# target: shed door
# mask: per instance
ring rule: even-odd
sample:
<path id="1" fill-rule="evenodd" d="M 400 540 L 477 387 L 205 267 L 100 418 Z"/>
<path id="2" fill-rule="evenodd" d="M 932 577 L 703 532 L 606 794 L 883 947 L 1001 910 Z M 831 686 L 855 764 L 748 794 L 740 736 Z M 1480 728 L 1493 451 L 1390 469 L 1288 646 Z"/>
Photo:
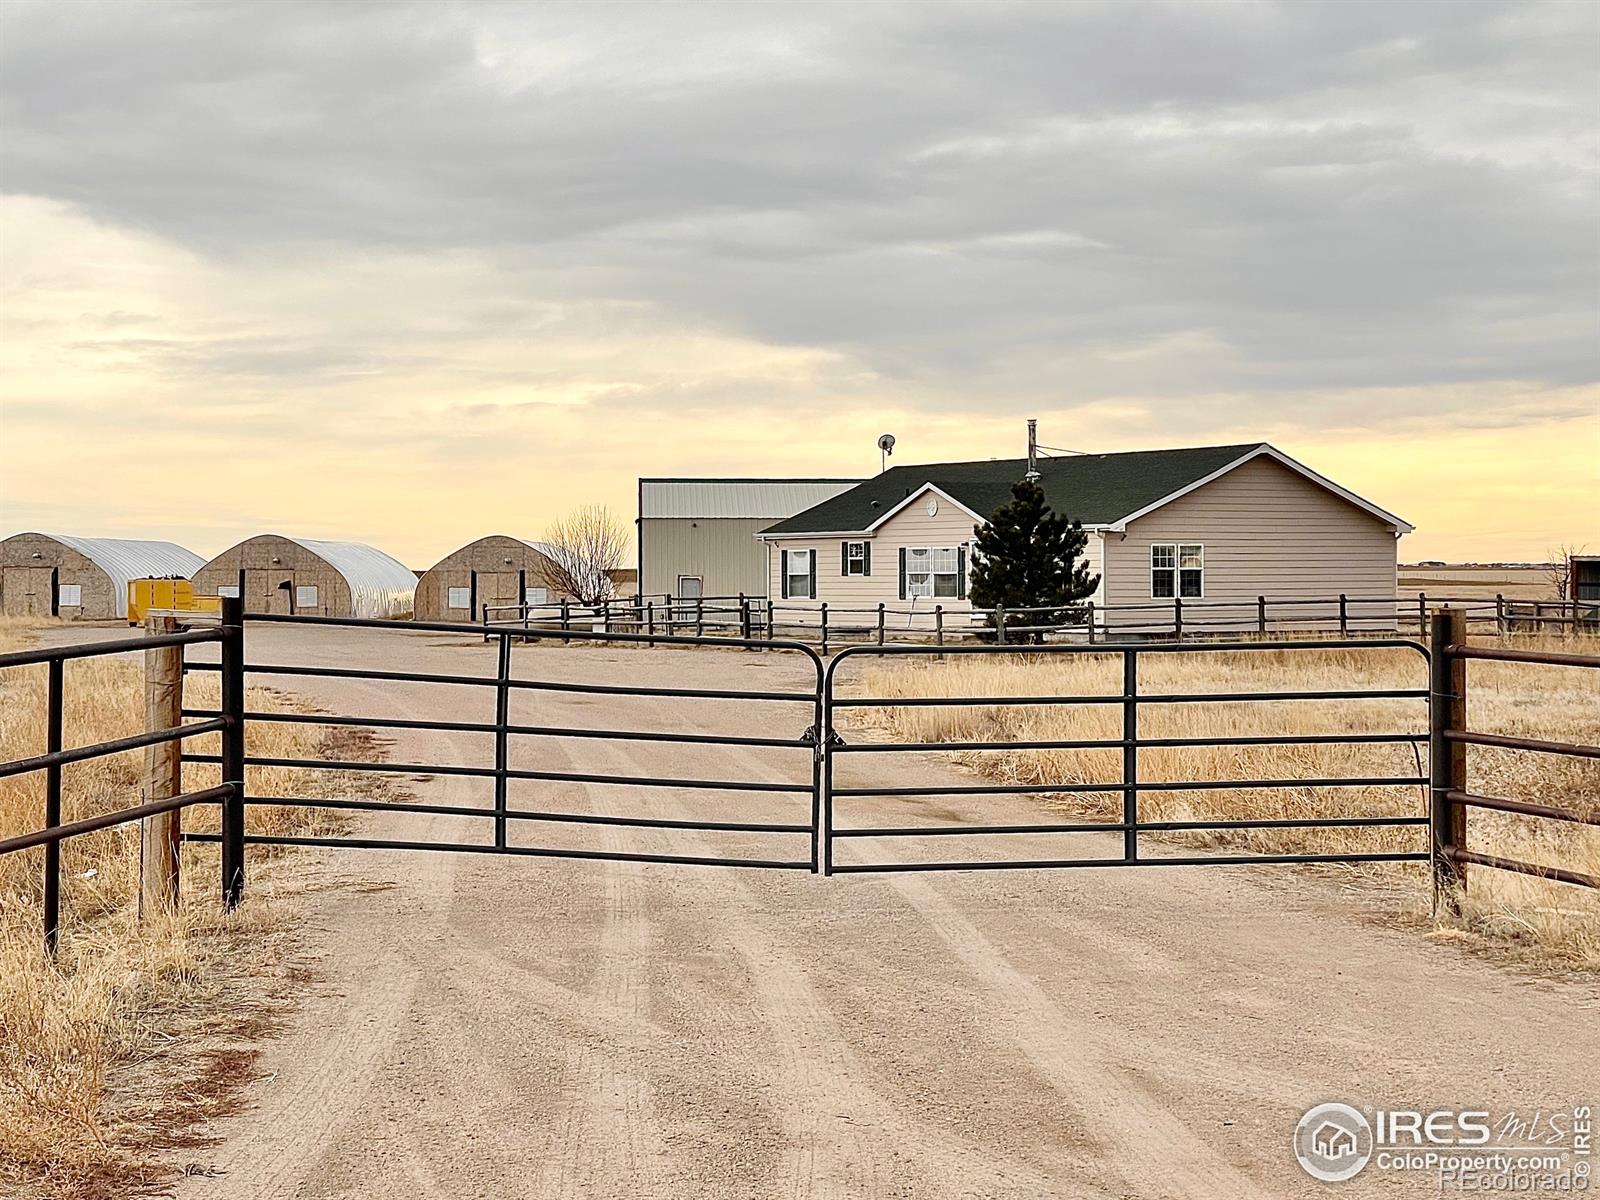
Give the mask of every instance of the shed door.
<path id="1" fill-rule="evenodd" d="M 483 606 L 514 605 L 522 603 L 522 599 L 518 594 L 518 576 L 516 572 L 480 572 L 477 576 L 478 610 L 473 619 L 481 619 Z M 490 614 L 504 620 L 511 614 Z"/>
<path id="2" fill-rule="evenodd" d="M 5 616 L 51 616 L 53 599 L 52 586 L 53 568 L 14 567 L 5 569 L 0 580 L 0 602 Z"/>
<path id="3" fill-rule="evenodd" d="M 290 614 L 295 581 L 294 572 L 277 569 L 247 569 L 245 573 L 245 585 L 244 606 L 247 612 L 278 614 Z"/>

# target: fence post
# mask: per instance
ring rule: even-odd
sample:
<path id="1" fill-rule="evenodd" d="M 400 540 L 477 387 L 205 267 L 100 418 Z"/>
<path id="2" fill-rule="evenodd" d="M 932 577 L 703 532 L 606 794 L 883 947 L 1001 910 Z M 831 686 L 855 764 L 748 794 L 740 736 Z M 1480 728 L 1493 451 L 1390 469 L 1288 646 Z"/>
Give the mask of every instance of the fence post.
<path id="1" fill-rule="evenodd" d="M 936 605 L 935 612 L 935 622 L 936 644 L 942 648 L 944 644 L 944 634 L 943 611 L 942 605 Z"/>
<path id="2" fill-rule="evenodd" d="M 176 810 L 144 818 L 140 823 L 140 888 L 138 912 L 141 921 L 176 909 L 179 900 L 180 870 L 181 811 Z M 171 646 L 145 651 L 145 729 L 151 733 L 181 724 L 183 647 Z M 180 742 L 152 744 L 146 751 L 144 801 L 149 802 L 171 799 L 181 793 Z M 176 617 L 150 614 L 145 621 L 148 637 L 177 632 Z"/>
<path id="3" fill-rule="evenodd" d="M 1503 638 L 1506 634 L 1506 624 L 1504 595 L 1496 593 L 1496 624 L 1497 636 Z"/>
<path id="4" fill-rule="evenodd" d="M 224 597 L 221 602 L 220 685 L 220 711 L 229 724 L 221 733 L 221 781 L 233 785 L 234 791 L 221 803 L 221 879 L 223 908 L 230 911 L 242 900 L 245 881 L 245 823 L 246 819 L 245 756 L 245 630 L 242 597 Z"/>
<path id="5" fill-rule="evenodd" d="M 828 652 L 828 602 L 822 602 L 820 611 L 821 633 L 821 652 L 825 657 Z"/>
<path id="6" fill-rule="evenodd" d="M 1124 860 L 1130 862 L 1136 861 L 1138 854 L 1137 831 L 1131 827 L 1138 821 L 1138 663 L 1137 652 L 1129 647 L 1122 651 L 1123 663 L 1123 806 L 1124 840 Z"/>
<path id="7" fill-rule="evenodd" d="M 563 641 L 564 644 L 570 645 L 570 637 L 565 635 L 570 634 L 570 601 L 564 597 L 561 603 L 561 626 L 564 634 Z"/>
<path id="8" fill-rule="evenodd" d="M 60 882 L 60 841 L 44 845 L 43 929 L 45 949 L 53 957 L 57 951 L 59 936 Z M 46 743 L 45 750 L 49 755 L 63 750 L 64 663 L 60 658 L 48 661 L 48 685 Z M 44 827 L 53 827 L 61 824 L 62 770 L 59 764 L 46 767 Z"/>
<path id="9" fill-rule="evenodd" d="M 1091 598 L 1087 603 L 1086 614 L 1086 624 L 1087 640 L 1090 645 L 1094 644 L 1095 640 L 1095 606 L 1094 602 Z"/>
<path id="10" fill-rule="evenodd" d="M 695 637 L 704 637 L 704 618 L 703 597 L 696 597 Z"/>
<path id="11" fill-rule="evenodd" d="M 1441 903 L 1452 913 L 1459 914 L 1466 885 L 1466 866 L 1452 858 L 1453 851 L 1467 847 L 1467 808 L 1453 799 L 1449 793 L 1466 791 L 1466 744 L 1448 740 L 1445 731 L 1466 729 L 1466 661 L 1450 651 L 1452 647 L 1466 643 L 1465 612 L 1449 607 L 1434 615 L 1430 643 L 1430 693 L 1429 716 L 1430 782 L 1430 819 L 1436 911 Z"/>
<path id="12" fill-rule="evenodd" d="M 885 618 L 886 612 L 884 602 L 879 602 L 878 607 L 877 638 L 877 644 L 882 647 L 885 643 Z"/>
<path id="13" fill-rule="evenodd" d="M 653 649 L 655 632 L 654 605 L 653 601 L 646 601 L 645 608 L 647 635 L 649 640 L 647 644 Z"/>
<path id="14" fill-rule="evenodd" d="M 1339 596 L 1338 616 L 1340 633 L 1342 637 L 1348 637 L 1348 603 L 1346 594 L 1342 592 Z"/>
<path id="15" fill-rule="evenodd" d="M 998 645 L 1007 645 L 1005 622 L 1005 611 L 1003 605 L 997 603 L 994 611 Z"/>
<path id="16" fill-rule="evenodd" d="M 1267 631 L 1266 599 L 1264 595 L 1258 595 L 1257 599 L 1258 621 L 1258 633 L 1264 635 Z"/>
<path id="17" fill-rule="evenodd" d="M 1174 612 L 1175 640 L 1181 644 L 1183 638 L 1183 622 L 1182 601 L 1181 597 L 1174 596 Z"/>
<path id="18" fill-rule="evenodd" d="M 507 792 L 509 701 L 510 690 L 508 684 L 511 674 L 511 638 L 501 636 L 497 664 L 495 731 L 495 773 L 494 786 L 495 846 L 503 849 L 507 844 Z"/>
<path id="19" fill-rule="evenodd" d="M 1419 627 L 1418 634 L 1419 638 L 1426 637 L 1428 632 L 1428 614 L 1425 593 L 1419 592 L 1418 597 L 1418 611 Z"/>

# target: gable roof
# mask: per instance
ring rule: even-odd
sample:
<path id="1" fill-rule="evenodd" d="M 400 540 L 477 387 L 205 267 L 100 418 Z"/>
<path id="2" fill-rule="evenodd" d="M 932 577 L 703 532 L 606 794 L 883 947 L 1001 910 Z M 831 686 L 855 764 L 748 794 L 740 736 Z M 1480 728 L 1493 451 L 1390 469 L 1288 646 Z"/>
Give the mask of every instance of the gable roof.
<path id="1" fill-rule="evenodd" d="M 1088 526 L 1120 527 L 1256 457 L 1268 456 L 1405 533 L 1411 525 L 1342 488 L 1264 442 L 1233 445 L 1073 456 L 1038 459 L 1040 483 L 1052 508 Z M 1025 458 L 894 467 L 842 494 L 767 528 L 762 536 L 807 533 L 868 532 L 931 486 L 981 519 L 1011 499 L 1011 488 L 1028 469 Z"/>

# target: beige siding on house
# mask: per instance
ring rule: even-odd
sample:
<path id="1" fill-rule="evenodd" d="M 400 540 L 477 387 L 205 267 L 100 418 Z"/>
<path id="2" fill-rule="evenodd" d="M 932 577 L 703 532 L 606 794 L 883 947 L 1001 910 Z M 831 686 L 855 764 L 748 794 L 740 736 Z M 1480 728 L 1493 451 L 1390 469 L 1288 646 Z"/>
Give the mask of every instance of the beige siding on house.
<path id="1" fill-rule="evenodd" d="M 1117 624 L 1133 624 L 1158 614 L 1115 610 L 1118 605 L 1162 605 L 1158 620 L 1171 624 L 1171 602 L 1151 598 L 1150 556 L 1152 543 L 1199 543 L 1204 545 L 1204 600 L 1237 602 L 1239 608 L 1204 612 L 1197 606 L 1184 625 L 1199 632 L 1201 619 L 1255 627 L 1257 596 L 1273 599 L 1348 597 L 1389 601 L 1380 618 L 1380 605 L 1350 606 L 1352 627 L 1392 627 L 1398 542 L 1392 529 L 1363 510 L 1267 457 L 1254 459 L 1189 494 L 1129 524 L 1126 539 L 1109 532 L 1104 541 L 1107 568 L 1101 603 L 1113 606 L 1108 619 Z M 1337 601 L 1325 605 L 1284 607 L 1273 614 L 1274 620 L 1313 615 L 1323 618 L 1322 628 L 1336 628 Z"/>
<path id="2" fill-rule="evenodd" d="M 836 537 L 801 535 L 768 541 L 768 593 L 775 604 L 796 609 L 789 619 L 803 623 L 812 619 L 808 613 L 828 602 L 831 621 L 838 610 L 842 622 L 848 610 L 862 610 L 854 615 L 863 619 L 881 603 L 892 609 L 931 613 L 940 605 L 946 613 L 971 611 L 969 599 L 953 597 L 920 598 L 913 602 L 899 599 L 899 551 L 902 547 L 940 549 L 971 545 L 976 522 L 970 514 L 946 498 L 938 497 L 938 512 L 930 517 L 926 511 L 927 498 L 921 496 L 868 536 Z M 782 598 L 781 550 L 817 550 L 817 598 Z M 841 575 L 841 543 L 864 539 L 871 543 L 871 576 Z M 915 628 L 930 627 L 927 621 L 918 621 Z"/>

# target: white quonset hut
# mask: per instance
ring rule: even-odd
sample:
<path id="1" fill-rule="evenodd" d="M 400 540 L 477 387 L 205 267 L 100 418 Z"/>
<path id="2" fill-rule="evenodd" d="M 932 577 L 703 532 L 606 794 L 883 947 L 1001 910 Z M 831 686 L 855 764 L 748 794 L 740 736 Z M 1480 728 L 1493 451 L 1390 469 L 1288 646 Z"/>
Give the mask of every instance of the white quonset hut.
<path id="1" fill-rule="evenodd" d="M 776 521 L 795 515 L 854 487 L 861 480 L 836 478 L 640 478 L 637 535 L 639 565 L 637 586 L 642 595 L 670 595 L 692 599 L 699 596 L 767 595 L 767 551 L 756 535 Z"/>
<path id="2" fill-rule="evenodd" d="M 243 597 L 245 612 L 352 617 L 368 619 L 401 617 L 411 612 L 417 575 L 393 557 L 367 544 L 303 539 L 264 533 L 231 547 L 196 570 L 192 577 L 197 591 L 206 594 Z"/>
<path id="3" fill-rule="evenodd" d="M 0 541 L 0 614 L 7 616 L 57 616 L 71 619 L 104 620 L 126 618 L 128 582 L 140 578 L 188 577 L 205 563 L 200 556 L 174 543 L 161 541 L 81 537 L 25 531 Z"/>

